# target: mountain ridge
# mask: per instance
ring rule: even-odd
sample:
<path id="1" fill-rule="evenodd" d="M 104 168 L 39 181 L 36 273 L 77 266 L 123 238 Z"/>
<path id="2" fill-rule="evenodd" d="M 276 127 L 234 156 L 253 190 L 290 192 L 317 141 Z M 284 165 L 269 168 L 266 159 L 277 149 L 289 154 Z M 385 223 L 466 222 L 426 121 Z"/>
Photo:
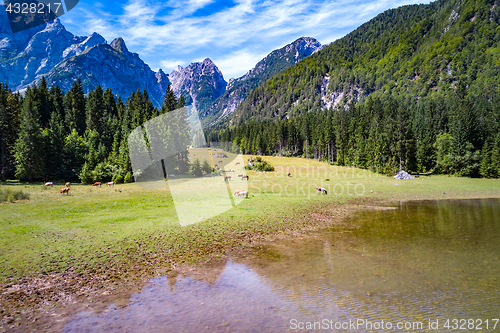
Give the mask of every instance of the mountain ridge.
<path id="1" fill-rule="evenodd" d="M 497 0 L 466 2 L 439 0 L 426 5 L 409 5 L 385 11 L 347 35 L 324 48 L 306 59 L 278 74 L 253 91 L 233 114 L 232 121 L 241 122 L 251 119 L 283 118 L 290 114 L 337 107 L 347 107 L 352 102 L 356 102 L 374 93 L 378 95 L 387 92 L 397 95 L 413 96 L 417 99 L 436 94 L 450 94 L 458 81 L 465 80 L 470 89 L 479 95 L 484 90 L 498 89 L 500 75 L 497 64 L 500 52 L 500 35 L 498 31 L 500 12 Z"/>

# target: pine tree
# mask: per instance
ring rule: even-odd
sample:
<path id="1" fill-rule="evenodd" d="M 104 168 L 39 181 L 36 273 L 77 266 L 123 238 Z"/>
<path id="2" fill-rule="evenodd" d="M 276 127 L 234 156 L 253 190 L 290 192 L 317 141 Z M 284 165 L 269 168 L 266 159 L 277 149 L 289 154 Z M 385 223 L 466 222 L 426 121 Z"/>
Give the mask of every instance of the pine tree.
<path id="1" fill-rule="evenodd" d="M 212 169 L 210 165 L 207 160 L 203 160 L 205 161 L 202 163 L 201 169 L 204 173 L 205 175 L 209 175 L 212 171 Z"/>
<path id="2" fill-rule="evenodd" d="M 91 91 L 88 96 L 86 106 L 86 129 L 100 133 L 102 132 L 102 128 L 101 118 L 105 111 L 105 107 L 103 97 L 103 92 L 102 88 L 99 84 L 95 90 Z"/>
<path id="3" fill-rule="evenodd" d="M 66 136 L 64 146 L 64 159 L 63 163 L 64 169 L 64 179 L 77 179 L 85 162 L 85 155 L 87 151 L 87 147 L 82 137 L 78 133 L 74 128 L 70 134 Z"/>
<path id="4" fill-rule="evenodd" d="M 49 128 L 45 130 L 46 135 L 45 148 L 46 146 L 45 155 L 45 160 L 46 164 L 45 173 L 49 179 L 63 179 L 65 175 L 64 168 L 64 155 L 65 133 L 64 123 L 61 116 L 54 110 L 49 121 Z"/>
<path id="5" fill-rule="evenodd" d="M 202 170 L 201 163 L 200 163 L 199 159 L 195 159 L 192 165 L 192 169 L 191 170 L 192 174 L 196 177 L 200 177 L 204 174 L 202 174 Z"/>
<path id="6" fill-rule="evenodd" d="M 178 108 L 179 104 L 175 96 L 175 94 L 171 87 L 170 83 L 167 87 L 164 98 L 162 106 L 160 112 L 160 114 L 164 114 L 164 113 L 172 111 Z M 182 101 L 184 101 L 184 99 L 182 96 Z"/>
<path id="7" fill-rule="evenodd" d="M 12 93 L 5 84 L 0 83 L 0 179 L 3 180 L 14 175 L 14 145 L 17 139 L 17 135 L 19 128 L 19 103 L 17 98 Z"/>
<path id="8" fill-rule="evenodd" d="M 79 77 L 78 80 L 74 81 L 71 89 L 67 93 L 64 100 L 65 106 L 65 118 L 66 126 L 70 132 L 75 128 L 77 132 L 81 136 L 85 132 L 86 118 L 86 103 L 84 91 L 82 82 Z"/>
<path id="9" fill-rule="evenodd" d="M 45 77 L 42 77 L 39 85 L 33 87 L 34 92 L 36 97 L 34 98 L 34 102 L 38 111 L 40 118 L 40 123 L 43 128 L 49 128 L 49 122 L 51 114 L 53 108 L 51 95 L 50 95 Z"/>
<path id="10" fill-rule="evenodd" d="M 15 144 L 14 152 L 16 169 L 15 176 L 18 178 L 26 178 L 30 180 L 42 179 L 44 176 L 45 163 L 43 154 L 44 150 L 43 139 L 40 127 L 40 116 L 35 102 L 36 96 L 34 88 L 27 88 L 26 95 L 23 104 L 20 119 L 20 126 L 18 138 Z"/>

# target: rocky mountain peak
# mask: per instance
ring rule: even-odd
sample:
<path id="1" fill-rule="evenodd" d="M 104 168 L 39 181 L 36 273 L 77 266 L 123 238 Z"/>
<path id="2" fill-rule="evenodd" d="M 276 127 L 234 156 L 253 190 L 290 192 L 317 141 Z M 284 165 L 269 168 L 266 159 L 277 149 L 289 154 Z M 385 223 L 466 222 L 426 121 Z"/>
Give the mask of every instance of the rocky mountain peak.
<path id="1" fill-rule="evenodd" d="M 227 83 L 224 79 L 223 75 L 211 59 L 207 58 L 200 62 L 195 62 L 184 68 L 179 66 L 169 75 L 169 79 L 172 85 L 172 88 L 178 96 L 183 95 L 188 104 L 193 103 L 198 110 L 204 110 L 216 99 L 224 93 Z"/>
<path id="2" fill-rule="evenodd" d="M 123 53 L 128 54 L 129 52 L 128 48 L 127 48 L 124 40 L 120 37 L 116 38 L 115 38 L 110 45 L 111 47 L 119 52 Z"/>
<path id="3" fill-rule="evenodd" d="M 162 69 L 159 69 L 155 74 L 156 79 L 159 86 L 160 91 L 165 92 L 167 88 L 168 84 L 170 84 L 169 77 L 168 75 L 164 73 Z"/>

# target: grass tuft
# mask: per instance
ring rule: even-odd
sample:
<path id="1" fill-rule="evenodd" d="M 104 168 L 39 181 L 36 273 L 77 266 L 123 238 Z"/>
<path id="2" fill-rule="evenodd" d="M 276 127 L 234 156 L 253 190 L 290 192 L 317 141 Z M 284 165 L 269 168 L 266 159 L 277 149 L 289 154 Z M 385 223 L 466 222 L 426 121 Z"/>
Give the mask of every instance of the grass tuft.
<path id="1" fill-rule="evenodd" d="M 0 189 L 0 203 L 5 202 L 12 202 L 20 200 L 29 200 L 30 198 L 30 194 L 22 191 L 21 190 L 15 191 L 8 188 L 4 189 Z"/>

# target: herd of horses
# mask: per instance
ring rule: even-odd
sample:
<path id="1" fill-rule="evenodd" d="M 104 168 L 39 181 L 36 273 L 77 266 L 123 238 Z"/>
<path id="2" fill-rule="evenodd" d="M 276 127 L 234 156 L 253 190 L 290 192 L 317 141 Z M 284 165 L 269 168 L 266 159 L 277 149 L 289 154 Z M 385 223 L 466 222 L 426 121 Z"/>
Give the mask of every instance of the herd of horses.
<path id="1" fill-rule="evenodd" d="M 65 195 L 69 195 L 70 187 L 71 183 L 70 182 L 66 182 L 65 185 L 65 187 L 60 189 L 59 194 L 61 195 L 65 193 L 67 194 Z M 47 182 L 43 185 L 46 187 L 53 187 L 55 183 L 56 182 Z M 97 186 L 101 187 L 101 182 L 94 182 L 96 183 L 92 184 L 93 187 L 97 187 Z M 108 183 L 104 183 L 108 186 L 114 186 L 114 182 L 106 182 Z"/>
<path id="2" fill-rule="evenodd" d="M 70 187 L 70 182 L 67 182 L 64 188 L 61 188 L 59 192 L 60 195 L 64 194 L 69 195 Z M 248 191 L 242 190 L 237 190 L 234 192 L 234 196 L 241 197 L 248 197 Z M 327 190 L 324 188 L 316 188 L 317 192 L 322 194 L 327 195 Z M 238 174 L 237 178 L 238 176 L 242 180 L 249 180 L 249 176 L 242 174 Z M 52 187 L 56 182 L 47 182 L 43 185 L 46 187 Z M 101 187 L 102 183 L 100 182 L 96 182 L 91 185 L 96 188 L 97 186 Z M 224 176 L 224 182 L 231 180 L 231 176 Z M 105 185 L 109 187 L 110 186 L 114 186 L 114 182 L 106 182 Z M 291 177 L 291 172 L 287 172 L 287 177 Z M 230 172 L 235 172 L 235 170 L 231 168 Z"/>

